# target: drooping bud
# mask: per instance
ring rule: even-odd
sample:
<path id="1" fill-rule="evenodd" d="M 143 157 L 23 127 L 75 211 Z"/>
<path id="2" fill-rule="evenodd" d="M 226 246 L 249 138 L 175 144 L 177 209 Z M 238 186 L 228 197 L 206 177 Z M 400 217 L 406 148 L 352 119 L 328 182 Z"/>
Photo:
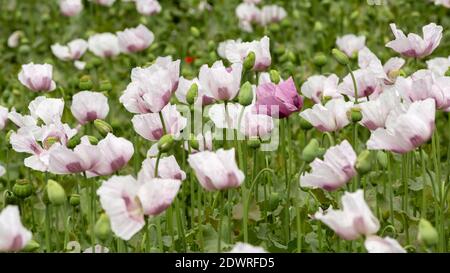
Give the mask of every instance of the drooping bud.
<path id="1" fill-rule="evenodd" d="M 39 249 L 40 248 L 40 244 L 34 240 L 29 240 L 27 244 L 22 251 L 25 252 L 33 252 Z"/>
<path id="2" fill-rule="evenodd" d="M 342 65 L 348 65 L 350 62 L 348 56 L 344 53 L 338 49 L 336 48 L 335 47 L 332 51 L 332 54 L 335 59 Z"/>
<path id="3" fill-rule="evenodd" d="M 72 194 L 69 199 L 69 202 L 71 206 L 76 207 L 80 204 L 80 195 L 78 194 Z"/>
<path id="4" fill-rule="evenodd" d="M 85 75 L 80 78 L 78 85 L 81 90 L 91 90 L 93 86 L 93 84 L 90 77 L 91 76 Z"/>
<path id="5" fill-rule="evenodd" d="M 305 147 L 302 152 L 302 159 L 306 161 L 308 163 L 312 162 L 319 154 L 318 153 L 320 147 L 319 143 L 316 139 L 312 139 Z"/>
<path id="6" fill-rule="evenodd" d="M 254 66 L 256 58 L 256 56 L 254 52 L 253 51 L 249 53 L 245 59 L 243 64 L 245 69 L 247 70 L 251 70 Z"/>
<path id="7" fill-rule="evenodd" d="M 57 206 L 64 204 L 66 200 L 66 194 L 64 188 L 57 182 L 53 180 L 48 180 L 47 185 L 47 190 L 48 198 L 51 204 Z"/>
<path id="8" fill-rule="evenodd" d="M 315 55 L 313 58 L 313 63 L 318 67 L 323 67 L 327 62 L 327 58 L 325 54 L 321 52 L 320 52 L 316 54 Z"/>
<path id="9" fill-rule="evenodd" d="M 102 136 L 106 136 L 108 133 L 112 133 L 113 131 L 113 129 L 111 125 L 105 121 L 103 120 L 97 119 L 94 121 L 94 125 L 95 127 Z"/>
<path id="10" fill-rule="evenodd" d="M 190 29 L 190 31 L 193 37 L 198 38 L 200 35 L 200 33 L 199 29 L 194 26 L 193 25 Z"/>
<path id="11" fill-rule="evenodd" d="M 385 152 L 381 151 L 378 151 L 377 154 L 377 160 L 379 164 L 380 164 L 383 169 L 386 169 L 388 164 L 388 156 Z"/>
<path id="12" fill-rule="evenodd" d="M 105 214 L 102 214 L 97 221 L 95 225 L 94 230 L 95 235 L 99 240 L 104 241 L 105 241 L 110 237 L 111 233 L 111 229 L 109 217 Z"/>
<path id="13" fill-rule="evenodd" d="M 186 100 L 189 105 L 193 105 L 195 102 L 198 96 L 198 85 L 195 83 L 193 83 L 189 89 L 186 96 Z"/>
<path id="14" fill-rule="evenodd" d="M 253 89 L 251 84 L 247 81 L 241 87 L 238 97 L 239 104 L 240 104 L 243 106 L 247 106 L 251 104 L 253 100 Z"/>
<path id="15" fill-rule="evenodd" d="M 371 154 L 369 150 L 365 150 L 359 154 L 357 158 L 356 164 L 356 168 L 359 174 L 363 175 L 369 172 L 371 169 L 372 162 L 371 161 Z"/>
<path id="16" fill-rule="evenodd" d="M 258 149 L 261 145 L 261 140 L 260 142 L 259 138 L 255 137 L 251 137 L 247 142 L 248 146 L 253 149 Z"/>
<path id="17" fill-rule="evenodd" d="M 90 143 L 90 144 L 95 145 L 97 145 L 99 141 L 95 136 L 89 135 L 87 136 Z"/>
<path id="18" fill-rule="evenodd" d="M 77 137 L 73 137 L 68 141 L 67 146 L 69 149 L 73 149 L 74 148 L 78 145 L 80 144 L 80 139 L 81 141 L 80 137 L 76 136 Z"/>
<path id="19" fill-rule="evenodd" d="M 439 237 L 437 232 L 430 222 L 424 219 L 421 219 L 419 223 L 418 238 L 419 241 L 427 246 L 431 246 L 436 244 L 438 243 Z"/>
<path id="20" fill-rule="evenodd" d="M 160 152 L 164 153 L 170 151 L 170 150 L 173 146 L 174 142 L 173 136 L 171 135 L 164 135 L 158 142 L 158 148 Z"/>
<path id="21" fill-rule="evenodd" d="M 19 198 L 24 199 L 28 197 L 33 193 L 33 189 L 31 183 L 26 179 L 19 179 L 21 180 L 17 180 L 13 187 L 12 192 L 13 190 L 14 195 L 18 197 Z"/>
<path id="22" fill-rule="evenodd" d="M 301 117 L 300 118 L 300 125 L 301 129 L 306 130 L 311 130 L 309 129 L 313 128 L 312 124 L 308 121 L 305 119 Z"/>
<path id="23" fill-rule="evenodd" d="M 276 84 L 278 84 L 280 82 L 281 78 L 279 72 L 276 70 L 270 70 L 269 75 L 270 73 L 270 78 L 271 82 L 272 82 Z"/>
<path id="24" fill-rule="evenodd" d="M 100 80 L 99 87 L 99 91 L 111 91 L 112 89 L 112 85 L 110 81 L 108 80 L 102 80 L 101 82 Z"/>

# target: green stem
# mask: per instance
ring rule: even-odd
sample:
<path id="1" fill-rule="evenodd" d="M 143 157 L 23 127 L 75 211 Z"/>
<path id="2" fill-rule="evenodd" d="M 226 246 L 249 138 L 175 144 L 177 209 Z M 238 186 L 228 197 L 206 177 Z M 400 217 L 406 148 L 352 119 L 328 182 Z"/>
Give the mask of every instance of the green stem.
<path id="1" fill-rule="evenodd" d="M 390 152 L 387 153 L 388 165 L 388 172 L 389 196 L 389 201 L 390 211 L 391 225 L 394 225 L 394 218 L 393 199 L 393 180 L 392 176 L 393 172 L 392 160 L 392 156 Z"/>
<path id="2" fill-rule="evenodd" d="M 160 118 L 163 129 L 163 132 L 165 136 L 167 133 L 167 131 L 163 115 L 161 111 L 158 113 Z"/>
<path id="3" fill-rule="evenodd" d="M 48 204 L 46 205 L 45 216 L 45 235 L 46 249 L 47 253 L 50 253 L 52 250 L 51 251 L 50 233 L 50 214 L 51 216 L 50 209 L 50 205 Z"/>
<path id="4" fill-rule="evenodd" d="M 218 199 L 219 207 L 219 216 L 218 233 L 217 252 L 220 253 L 221 251 L 222 232 L 223 213 L 223 194 L 221 190 L 219 193 Z"/>

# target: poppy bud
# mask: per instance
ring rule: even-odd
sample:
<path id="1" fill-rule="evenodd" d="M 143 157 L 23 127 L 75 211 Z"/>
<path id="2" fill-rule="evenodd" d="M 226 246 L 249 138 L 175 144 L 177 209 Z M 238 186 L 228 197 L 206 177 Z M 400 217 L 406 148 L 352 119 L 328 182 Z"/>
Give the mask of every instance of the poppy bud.
<path id="1" fill-rule="evenodd" d="M 257 149 L 261 146 L 261 142 L 260 142 L 259 138 L 255 137 L 250 138 L 247 142 L 247 143 L 250 148 Z"/>
<path id="2" fill-rule="evenodd" d="M 300 118 L 300 125 L 301 129 L 306 130 L 311 130 L 309 129 L 313 128 L 312 124 L 310 123 L 305 119 L 301 117 Z"/>
<path id="3" fill-rule="evenodd" d="M 60 184 L 53 180 L 48 180 L 47 185 L 47 190 L 48 198 L 51 204 L 58 206 L 63 204 L 66 200 L 66 194 L 64 189 Z"/>
<path id="4" fill-rule="evenodd" d="M 111 229 L 109 217 L 105 214 L 102 214 L 97 221 L 95 225 L 94 230 L 95 235 L 98 239 L 102 241 L 106 241 L 108 239 L 111 234 Z"/>
<path id="5" fill-rule="evenodd" d="M 274 70 L 270 70 L 270 79 L 274 84 L 278 84 L 280 81 L 281 80 L 280 75 L 278 72 L 279 71 Z"/>
<path id="6" fill-rule="evenodd" d="M 112 89 L 112 85 L 110 81 L 108 80 L 102 80 L 101 82 L 100 80 L 99 87 L 99 91 L 111 91 Z"/>
<path id="7" fill-rule="evenodd" d="M 327 58 L 325 54 L 321 52 L 316 54 L 315 55 L 313 59 L 313 63 L 318 67 L 323 67 L 327 62 Z"/>
<path id="8" fill-rule="evenodd" d="M 68 141 L 67 146 L 69 149 L 73 149 L 74 148 L 79 144 L 80 144 L 80 139 L 81 141 L 80 137 L 74 137 L 72 138 Z"/>
<path id="9" fill-rule="evenodd" d="M 382 168 L 386 169 L 387 167 L 388 162 L 388 158 L 386 157 L 388 157 L 386 153 L 382 151 L 378 151 L 377 154 L 377 160 L 379 164 L 380 164 Z"/>
<path id="10" fill-rule="evenodd" d="M 244 61 L 243 65 L 244 65 L 245 70 L 250 70 L 254 67 L 256 56 L 254 52 L 252 50 L 247 56 Z"/>
<path id="11" fill-rule="evenodd" d="M 81 90 L 91 90 L 93 86 L 93 84 L 90 77 L 91 76 L 85 75 L 80 78 L 78 85 Z"/>
<path id="12" fill-rule="evenodd" d="M 193 25 L 190 29 L 190 31 L 193 37 L 198 38 L 200 35 L 200 33 L 199 29 L 194 26 Z"/>
<path id="13" fill-rule="evenodd" d="M 87 136 L 90 143 L 90 144 L 95 145 L 97 145 L 99 141 L 95 136 L 89 135 Z"/>
<path id="14" fill-rule="evenodd" d="M 195 102 L 198 96 L 198 85 L 195 83 L 193 83 L 189 89 L 186 96 L 186 100 L 189 105 L 193 105 Z"/>
<path id="15" fill-rule="evenodd" d="M 109 133 L 113 132 L 113 129 L 111 125 L 105 121 L 98 119 L 97 118 L 94 122 L 94 125 L 95 127 L 102 136 L 106 136 Z"/>
<path id="16" fill-rule="evenodd" d="M 312 139 L 305 147 L 302 152 L 302 159 L 306 161 L 308 163 L 312 162 L 319 154 L 318 153 L 320 147 L 319 143 L 316 139 Z"/>
<path id="17" fill-rule="evenodd" d="M 199 143 L 198 141 L 193 134 L 191 134 L 189 139 L 189 143 L 190 147 L 196 150 L 200 149 L 199 148 Z"/>
<path id="18" fill-rule="evenodd" d="M 247 81 L 241 86 L 240 91 L 238 96 L 239 104 L 241 104 L 243 106 L 247 106 L 251 104 L 253 100 L 253 94 L 252 85 Z"/>
<path id="19" fill-rule="evenodd" d="M 78 194 L 72 194 L 69 199 L 69 202 L 71 206 L 76 207 L 80 204 L 80 195 Z"/>
<path id="20" fill-rule="evenodd" d="M 322 23 L 318 21 L 316 21 L 314 27 L 314 31 L 317 32 L 322 32 L 324 29 L 324 27 Z"/>
<path id="21" fill-rule="evenodd" d="M 365 150 L 359 154 L 357 158 L 356 164 L 356 168 L 359 174 L 363 175 L 367 173 L 371 170 L 371 163 L 372 165 L 371 158 L 371 154 L 369 150 Z"/>
<path id="22" fill-rule="evenodd" d="M 348 65 L 350 62 L 348 56 L 344 53 L 338 49 L 336 48 L 335 47 L 332 51 L 332 54 L 335 59 L 342 65 Z"/>
<path id="23" fill-rule="evenodd" d="M 216 46 L 215 42 L 213 40 L 209 40 L 208 43 L 208 50 L 211 51 L 215 50 Z"/>
<path id="24" fill-rule="evenodd" d="M 37 242 L 33 240 L 30 240 L 26 245 L 22 251 L 25 252 L 33 252 L 39 249 L 40 248 L 40 244 Z"/>
<path id="25" fill-rule="evenodd" d="M 419 223 L 418 238 L 419 241 L 424 244 L 428 246 L 430 246 L 434 245 L 438 243 L 439 237 L 437 232 L 430 222 L 424 219 L 421 219 Z"/>
<path id="26" fill-rule="evenodd" d="M 12 192 L 13 190 L 14 195 L 18 197 L 19 198 L 24 199 L 28 197 L 32 194 L 33 191 L 32 186 L 28 180 L 26 179 L 20 179 L 22 180 L 17 180 L 13 187 Z"/>
<path id="27" fill-rule="evenodd" d="M 352 120 L 352 122 L 356 123 L 362 120 L 362 116 L 361 109 L 357 108 L 353 108 L 348 112 L 347 113 L 348 117 Z"/>
<path id="28" fill-rule="evenodd" d="M 11 191 L 7 190 L 3 193 L 4 206 L 9 205 L 14 205 L 18 204 L 18 200 L 19 201 L 15 195 Z"/>
<path id="29" fill-rule="evenodd" d="M 160 152 L 164 153 L 169 151 L 172 147 L 174 143 L 174 140 L 172 135 L 164 135 L 158 142 L 158 148 Z"/>

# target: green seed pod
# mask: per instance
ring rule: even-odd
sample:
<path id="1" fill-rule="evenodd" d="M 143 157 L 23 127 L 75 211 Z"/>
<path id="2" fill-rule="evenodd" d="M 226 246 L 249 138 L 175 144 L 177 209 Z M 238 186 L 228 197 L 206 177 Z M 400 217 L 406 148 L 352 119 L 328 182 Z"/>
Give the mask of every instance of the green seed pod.
<path id="1" fill-rule="evenodd" d="M 434 228 L 430 222 L 424 219 L 421 219 L 419 223 L 418 236 L 418 240 L 422 243 L 428 246 L 436 245 L 438 243 L 439 239 L 438 233 L 435 228 Z"/>
<path id="2" fill-rule="evenodd" d="M 191 34 L 194 38 L 198 38 L 200 36 L 200 32 L 199 29 L 194 26 L 193 25 L 190 29 Z"/>
<path id="3" fill-rule="evenodd" d="M 381 151 L 378 151 L 377 154 L 377 160 L 379 164 L 380 164 L 383 169 L 386 169 L 388 164 L 388 156 L 385 152 Z"/>
<path id="4" fill-rule="evenodd" d="M 50 149 L 51 146 L 59 142 L 60 141 L 58 137 L 54 137 L 50 136 L 51 137 L 48 137 L 44 140 L 43 145 L 46 150 Z"/>
<path id="5" fill-rule="evenodd" d="M 173 136 L 171 135 L 164 135 L 158 142 L 158 148 L 161 153 L 164 153 L 170 151 L 170 150 L 173 146 L 174 142 Z"/>
<path id="6" fill-rule="evenodd" d="M 19 202 L 18 198 L 14 195 L 14 193 L 8 190 L 5 190 L 3 194 L 4 206 L 9 205 L 17 205 Z"/>
<path id="7" fill-rule="evenodd" d="M 27 244 L 22 251 L 25 252 L 33 252 L 39 249 L 40 248 L 40 244 L 34 240 L 30 240 Z"/>
<path id="8" fill-rule="evenodd" d="M 79 80 L 79 81 L 78 85 L 81 90 L 91 90 L 93 86 L 93 84 L 89 75 L 83 75 Z"/>
<path id="9" fill-rule="evenodd" d="M 113 131 L 113 129 L 111 125 L 105 121 L 103 120 L 97 119 L 94 121 L 94 125 L 97 130 L 102 136 L 106 136 L 108 133 L 112 133 Z"/>
<path id="10" fill-rule="evenodd" d="M 256 56 L 254 52 L 252 50 L 247 56 L 244 61 L 243 65 L 245 70 L 251 70 L 254 66 L 256 58 Z"/>
<path id="11" fill-rule="evenodd" d="M 270 75 L 270 79 L 273 83 L 278 84 L 281 80 L 281 78 L 279 72 L 276 70 L 270 70 L 269 75 Z"/>
<path id="12" fill-rule="evenodd" d="M 239 104 L 240 104 L 243 106 L 247 106 L 251 104 L 253 100 L 253 89 L 251 84 L 247 81 L 241 86 L 240 91 L 238 97 Z"/>
<path id="13" fill-rule="evenodd" d="M 287 58 L 290 62 L 295 63 L 297 59 L 295 54 L 291 51 L 288 51 L 287 54 Z"/>
<path id="14" fill-rule="evenodd" d="M 362 120 L 362 116 L 361 109 L 359 108 L 352 108 L 348 113 L 347 111 L 348 118 L 352 120 L 352 122 L 356 123 Z"/>
<path id="15" fill-rule="evenodd" d="M 251 137 L 247 142 L 248 146 L 253 149 L 257 149 L 260 148 L 261 144 L 261 142 L 258 137 Z"/>
<path id="16" fill-rule="evenodd" d="M 309 129 L 313 128 L 312 124 L 308 121 L 305 119 L 301 117 L 300 118 L 300 125 L 301 129 L 306 130 L 311 130 Z"/>
<path id="17" fill-rule="evenodd" d="M 195 102 L 198 96 L 198 85 L 195 83 L 193 83 L 189 89 L 186 96 L 186 100 L 189 105 L 193 105 Z"/>
<path id="18" fill-rule="evenodd" d="M 322 32 L 324 29 L 324 27 L 322 23 L 318 21 L 316 21 L 314 25 L 314 31 L 317 32 Z"/>
<path id="19" fill-rule="evenodd" d="M 80 195 L 78 194 L 72 194 L 69 199 L 69 202 L 71 206 L 76 207 L 80 204 Z"/>
<path id="20" fill-rule="evenodd" d="M 325 66 L 327 62 L 327 58 L 325 54 L 321 52 L 320 52 L 314 55 L 313 62 L 317 67 L 321 67 Z"/>
<path id="21" fill-rule="evenodd" d="M 365 150 L 359 154 L 356 163 L 356 168 L 359 174 L 363 175 L 369 172 L 370 172 L 372 163 L 371 160 L 371 154 L 369 150 Z"/>
<path id="22" fill-rule="evenodd" d="M 18 52 L 21 54 L 27 54 L 31 51 L 31 47 L 29 45 L 25 44 L 21 45 L 20 45 L 18 49 Z"/>
<path id="23" fill-rule="evenodd" d="M 111 91 L 112 89 L 112 85 L 110 81 L 108 80 L 102 80 L 101 82 L 100 80 L 99 87 L 99 91 Z"/>
<path id="24" fill-rule="evenodd" d="M 109 217 L 105 214 L 102 214 L 97 221 L 94 228 L 95 237 L 104 242 L 105 241 L 109 238 L 112 233 L 111 234 L 111 229 Z"/>
<path id="25" fill-rule="evenodd" d="M 191 134 L 189 140 L 189 144 L 192 149 L 198 150 L 199 148 L 199 142 L 193 134 Z"/>
<path id="26" fill-rule="evenodd" d="M 33 189 L 31 183 L 26 179 L 20 179 L 22 180 L 17 180 L 13 187 L 12 192 L 13 190 L 14 195 L 18 197 L 19 198 L 24 199 L 28 197 L 33 193 Z"/>
<path id="27" fill-rule="evenodd" d="M 47 185 L 47 190 L 48 198 L 51 204 L 57 206 L 64 204 L 66 200 L 66 194 L 64 188 L 57 182 L 53 180 L 48 180 Z"/>
<path id="28" fill-rule="evenodd" d="M 318 152 L 320 147 L 319 143 L 316 139 L 312 139 L 305 147 L 302 152 L 302 159 L 306 161 L 308 163 L 312 162 L 319 154 Z"/>
<path id="29" fill-rule="evenodd" d="M 332 54 L 335 59 L 342 65 L 347 65 L 351 62 L 350 61 L 347 55 L 338 49 L 336 48 L 335 47 L 332 51 Z"/>

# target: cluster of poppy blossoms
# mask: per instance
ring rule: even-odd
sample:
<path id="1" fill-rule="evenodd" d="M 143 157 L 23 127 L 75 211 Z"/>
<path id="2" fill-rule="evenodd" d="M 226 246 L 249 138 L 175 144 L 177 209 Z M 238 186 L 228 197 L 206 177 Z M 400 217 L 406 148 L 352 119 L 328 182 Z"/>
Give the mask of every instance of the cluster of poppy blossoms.
<path id="1" fill-rule="evenodd" d="M 366 46 L 366 37 L 349 34 L 337 38 L 333 56 L 349 72 L 341 78 L 335 73 L 311 75 L 299 85 L 294 74 L 283 79 L 277 70 L 272 70 L 271 39 L 268 35 L 253 41 L 225 40 L 214 49 L 222 59 L 207 64 L 203 63 L 191 78 L 180 75 L 182 61 L 169 55 L 156 57 L 150 65 L 131 68 L 129 80 L 117 100 L 128 113 L 136 136 L 133 142 L 114 131 L 107 121 L 111 119 L 112 99 L 104 93 L 91 90 L 81 90 L 70 96 L 57 97 L 55 90 L 59 87 L 51 64 L 23 64 L 17 78 L 21 85 L 35 95 L 25 111 L 0 106 L 0 131 L 11 121 L 14 128 L 7 137 L 13 151 L 26 154 L 23 165 L 32 170 L 50 175 L 73 175 L 91 182 L 90 228 L 96 224 L 95 203 L 97 197 L 114 236 L 128 242 L 137 234 L 148 232 L 149 219 L 154 219 L 176 204 L 185 184 L 195 180 L 205 193 L 217 192 L 213 205 L 220 202 L 224 191 L 230 192 L 228 199 L 237 198 L 238 188 L 242 193 L 244 243 L 236 243 L 230 252 L 267 252 L 264 248 L 247 244 L 248 200 L 259 175 L 246 170 L 247 154 L 242 152 L 241 143 L 257 143 L 253 149 L 254 167 L 261 162 L 256 157 L 261 144 L 272 137 L 281 138 L 281 152 L 291 154 L 295 149 L 284 147 L 284 133 L 277 137 L 279 124 L 289 125 L 289 119 L 298 118 L 304 127 L 329 141 L 327 149 L 319 148 L 318 139 L 310 139 L 302 149 L 303 166 L 292 174 L 292 163 L 284 159 L 287 197 L 283 205 L 289 206 L 293 201 L 290 195 L 291 188 L 308 193 L 321 190 L 326 198 L 335 194 L 341 200 L 339 208 L 317 206 L 314 214 L 308 216 L 312 221 L 325 224 L 341 239 L 351 241 L 362 239 L 367 252 L 402 253 L 407 252 L 396 239 L 386 236 L 380 223 L 365 199 L 366 185 L 362 188 L 357 181 L 361 171 L 361 158 L 372 150 L 389 152 L 389 156 L 403 156 L 424 146 L 436 132 L 436 112 L 450 112 L 450 56 L 426 60 L 427 68 L 405 73 L 402 69 L 407 66 L 409 60 L 426 58 L 437 49 L 442 39 L 443 27 L 431 22 L 423 28 L 422 36 L 412 33 L 407 35 L 394 24 L 390 25 L 394 38 L 385 45 L 389 52 L 399 54 L 384 62 Z M 107 58 L 144 51 L 154 42 L 154 34 L 142 24 L 116 33 L 102 33 L 91 35 L 88 40 L 75 39 L 64 45 L 55 42 L 50 50 L 59 60 L 73 62 L 79 70 L 86 65 L 80 60 L 88 50 L 98 57 Z M 24 249 L 34 236 L 22 224 L 19 206 L 9 204 L 0 213 L 0 252 L 15 252 Z M 287 14 L 283 8 L 275 5 L 257 7 L 261 0 L 246 0 L 235 9 L 242 29 L 251 33 L 253 24 L 265 25 L 283 20 Z M 148 15 L 160 12 L 162 7 L 154 0 L 134 0 L 140 14 Z M 76 16 L 83 8 L 82 1 L 60 0 L 60 10 L 66 16 Z M 94 233 L 90 232 L 93 245 L 84 252 L 110 252 L 109 248 L 97 245 Z M 134 174 L 123 174 L 132 157 L 136 160 Z M 201 132 L 191 133 L 192 121 L 202 123 Z M 233 131 L 231 139 L 217 139 L 217 133 Z M 90 0 L 100 5 L 112 6 L 116 0 Z M 146 157 L 140 161 L 141 142 L 148 144 Z M 338 135 L 352 125 L 353 136 Z M 199 121 L 190 115 L 196 111 L 203 113 Z M 0 164 L 0 177 L 10 171 Z M 367 138 L 362 142 L 357 135 L 363 130 Z M 98 129 L 100 140 L 91 135 L 94 128 Z M 265 171 L 270 172 L 269 161 L 265 156 Z M 201 218 L 201 212 L 192 212 L 193 217 Z M 295 187 L 290 186 L 291 177 L 295 177 Z M 445 1 L 433 1 L 440 5 L 447 5 Z M 290 220 L 290 208 L 284 211 Z M 350 59 L 354 60 L 356 68 L 351 67 Z"/>

